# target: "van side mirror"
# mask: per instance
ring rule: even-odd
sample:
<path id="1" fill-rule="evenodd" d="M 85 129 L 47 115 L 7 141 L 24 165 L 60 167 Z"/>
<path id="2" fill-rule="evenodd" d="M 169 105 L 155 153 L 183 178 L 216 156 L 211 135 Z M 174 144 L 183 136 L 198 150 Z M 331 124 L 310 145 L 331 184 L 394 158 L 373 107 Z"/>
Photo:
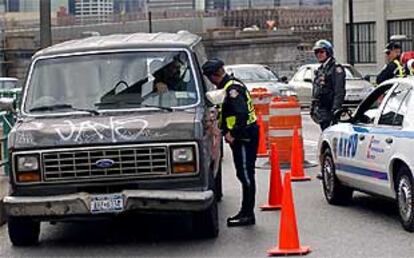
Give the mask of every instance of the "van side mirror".
<path id="1" fill-rule="evenodd" d="M 224 89 L 220 89 L 218 90 L 213 90 L 206 93 L 206 97 L 209 102 L 214 105 L 221 105 L 224 101 L 224 100 L 226 93 Z"/>
<path id="2" fill-rule="evenodd" d="M 370 76 L 368 75 L 366 75 L 362 78 L 365 80 L 369 82 L 370 82 Z"/>
<path id="3" fill-rule="evenodd" d="M 286 83 L 288 82 L 288 80 L 286 76 L 282 76 L 281 78 L 281 82 Z"/>

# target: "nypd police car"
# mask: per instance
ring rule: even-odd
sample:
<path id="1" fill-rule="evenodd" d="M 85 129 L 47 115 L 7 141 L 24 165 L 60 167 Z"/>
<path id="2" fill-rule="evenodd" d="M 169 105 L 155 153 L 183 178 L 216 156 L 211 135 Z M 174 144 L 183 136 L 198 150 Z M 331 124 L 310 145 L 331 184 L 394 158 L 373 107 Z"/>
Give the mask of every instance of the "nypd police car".
<path id="1" fill-rule="evenodd" d="M 407 231 L 414 232 L 414 188 L 413 184 L 414 170 L 414 78 L 409 78 L 388 80 L 380 85 L 371 92 L 353 113 L 346 109 L 342 110 L 338 116 L 340 121 L 327 129 L 322 133 L 319 142 L 319 151 L 322 174 L 323 191 L 328 203 L 335 205 L 345 204 L 350 201 L 355 190 L 396 200 L 402 225 Z"/>

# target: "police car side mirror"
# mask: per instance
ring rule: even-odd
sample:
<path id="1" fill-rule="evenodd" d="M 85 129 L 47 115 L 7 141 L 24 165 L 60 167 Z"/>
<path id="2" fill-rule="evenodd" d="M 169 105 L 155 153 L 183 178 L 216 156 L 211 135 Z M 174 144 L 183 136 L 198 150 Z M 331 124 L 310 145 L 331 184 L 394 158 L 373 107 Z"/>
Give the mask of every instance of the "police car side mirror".
<path id="1" fill-rule="evenodd" d="M 282 76 L 281 78 L 281 82 L 286 83 L 288 82 L 288 80 L 286 76 Z"/>
<path id="2" fill-rule="evenodd" d="M 333 117 L 333 121 L 336 122 L 352 122 L 353 120 L 353 114 L 351 110 L 345 107 L 346 108 L 342 108 L 334 112 Z"/>
<path id="3" fill-rule="evenodd" d="M 206 97 L 209 102 L 214 105 L 221 105 L 224 101 L 225 95 L 226 93 L 224 89 L 218 89 L 220 90 L 215 90 L 209 91 L 206 93 Z"/>
<path id="4" fill-rule="evenodd" d="M 370 76 L 368 75 L 366 75 L 362 78 L 365 80 L 369 82 L 370 82 Z"/>

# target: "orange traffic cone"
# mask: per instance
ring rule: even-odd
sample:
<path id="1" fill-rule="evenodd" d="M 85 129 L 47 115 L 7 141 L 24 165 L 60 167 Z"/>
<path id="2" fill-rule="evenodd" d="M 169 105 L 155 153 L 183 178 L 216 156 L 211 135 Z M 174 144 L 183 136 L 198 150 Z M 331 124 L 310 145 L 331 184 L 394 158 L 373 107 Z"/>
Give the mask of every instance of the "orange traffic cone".
<path id="1" fill-rule="evenodd" d="M 277 147 L 274 142 L 271 146 L 271 150 L 270 154 L 271 160 L 271 169 L 269 189 L 268 199 L 268 203 L 260 206 L 263 211 L 281 209 L 282 199 L 282 195 L 283 189 L 281 179 L 281 173 L 279 165 L 279 161 Z"/>
<path id="2" fill-rule="evenodd" d="M 264 125 L 261 113 L 258 113 L 258 116 L 257 123 L 259 127 L 259 139 L 257 156 L 260 157 L 267 157 L 268 155 L 268 153 L 266 145 L 266 137 Z"/>
<path id="3" fill-rule="evenodd" d="M 292 142 L 291 163 L 291 180 L 294 181 L 306 181 L 311 180 L 311 177 L 305 175 L 303 167 L 303 146 L 302 146 L 297 127 L 295 127 Z"/>
<path id="4" fill-rule="evenodd" d="M 271 256 L 276 255 L 287 255 L 298 254 L 302 255 L 307 254 L 311 251 L 309 246 L 300 246 L 297 225 L 295 212 L 292 191 L 291 186 L 291 182 L 290 173 L 286 172 L 284 179 L 284 188 L 282 204 L 282 210 L 280 219 L 279 236 L 279 246 L 273 247 L 266 252 Z"/>

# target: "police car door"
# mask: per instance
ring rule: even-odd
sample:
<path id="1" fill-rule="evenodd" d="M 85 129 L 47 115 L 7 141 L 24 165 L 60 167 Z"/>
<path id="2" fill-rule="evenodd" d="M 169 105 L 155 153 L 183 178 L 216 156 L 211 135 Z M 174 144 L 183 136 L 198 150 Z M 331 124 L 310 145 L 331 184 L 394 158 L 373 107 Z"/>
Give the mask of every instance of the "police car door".
<path id="1" fill-rule="evenodd" d="M 395 152 L 398 152 L 398 148 L 405 145 L 402 141 L 407 140 L 402 137 L 404 134 L 402 130 L 403 120 L 407 110 L 407 106 L 412 94 L 412 86 L 402 82 L 395 86 L 384 101 L 385 101 L 381 114 L 375 126 L 371 132 L 368 140 L 366 166 L 372 173 L 372 190 L 382 195 L 386 195 L 392 197 L 393 192 L 390 187 L 391 183 L 389 169 L 390 161 Z"/>
<path id="2" fill-rule="evenodd" d="M 349 124 L 346 130 L 341 130 L 341 133 L 336 140 L 336 150 L 334 151 L 337 157 L 337 173 L 341 180 L 342 181 L 354 187 L 361 189 L 370 189 L 369 185 L 373 182 L 371 178 L 372 174 L 368 169 L 367 160 L 367 151 L 372 130 L 380 114 L 381 107 L 384 105 L 383 100 L 386 93 L 392 86 L 392 85 L 384 85 L 375 89 L 359 106 L 354 115 L 353 122 Z"/>

